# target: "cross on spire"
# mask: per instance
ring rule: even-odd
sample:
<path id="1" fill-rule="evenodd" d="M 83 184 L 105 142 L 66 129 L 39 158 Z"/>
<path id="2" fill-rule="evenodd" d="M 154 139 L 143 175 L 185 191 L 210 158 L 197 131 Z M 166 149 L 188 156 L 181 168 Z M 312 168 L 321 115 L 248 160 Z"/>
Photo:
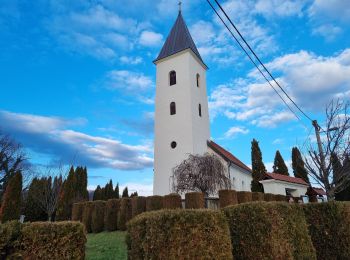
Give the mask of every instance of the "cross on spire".
<path id="1" fill-rule="evenodd" d="M 179 13 L 181 13 L 181 8 L 182 2 L 183 1 L 179 0 L 179 4 L 178 2 L 179 8 Z"/>

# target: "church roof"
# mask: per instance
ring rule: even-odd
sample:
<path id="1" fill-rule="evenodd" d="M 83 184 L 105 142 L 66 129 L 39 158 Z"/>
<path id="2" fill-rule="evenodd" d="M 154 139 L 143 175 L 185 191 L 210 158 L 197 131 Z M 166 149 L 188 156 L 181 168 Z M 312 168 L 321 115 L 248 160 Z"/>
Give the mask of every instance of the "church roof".
<path id="1" fill-rule="evenodd" d="M 251 172 L 251 169 L 231 153 L 213 141 L 208 141 L 207 144 L 211 149 L 226 160 L 247 171 Z"/>
<path id="2" fill-rule="evenodd" d="M 282 181 L 299 184 L 304 185 L 309 185 L 309 184 L 305 182 L 302 178 L 298 178 L 285 175 L 274 173 L 266 173 L 263 179 L 264 180 L 272 179 Z"/>
<path id="3" fill-rule="evenodd" d="M 195 55 L 199 58 L 201 62 L 205 65 L 192 38 L 186 24 L 180 11 L 176 20 L 158 56 L 154 62 L 165 58 L 179 52 L 187 49 L 191 49 Z"/>

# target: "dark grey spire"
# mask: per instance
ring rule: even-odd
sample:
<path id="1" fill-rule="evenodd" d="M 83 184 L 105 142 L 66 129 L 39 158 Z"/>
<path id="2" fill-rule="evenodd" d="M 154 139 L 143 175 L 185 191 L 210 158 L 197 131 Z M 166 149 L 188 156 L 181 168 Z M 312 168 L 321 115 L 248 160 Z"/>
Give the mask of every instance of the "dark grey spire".
<path id="1" fill-rule="evenodd" d="M 154 62 L 172 55 L 186 49 L 191 49 L 195 55 L 199 58 L 202 63 L 206 66 L 203 61 L 191 36 L 185 22 L 183 18 L 180 9 L 179 14 L 160 52 L 158 56 Z"/>

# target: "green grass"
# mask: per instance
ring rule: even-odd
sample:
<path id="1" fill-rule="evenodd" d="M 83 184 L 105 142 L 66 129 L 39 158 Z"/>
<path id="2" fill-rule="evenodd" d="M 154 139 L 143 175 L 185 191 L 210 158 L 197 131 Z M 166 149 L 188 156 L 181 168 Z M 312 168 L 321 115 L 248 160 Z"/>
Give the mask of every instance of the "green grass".
<path id="1" fill-rule="evenodd" d="M 126 232 L 116 232 L 105 232 L 94 234 L 87 234 L 86 255 L 86 259 L 97 259 L 109 260 L 119 259 L 117 260 L 127 259 L 127 249 L 125 241 Z"/>

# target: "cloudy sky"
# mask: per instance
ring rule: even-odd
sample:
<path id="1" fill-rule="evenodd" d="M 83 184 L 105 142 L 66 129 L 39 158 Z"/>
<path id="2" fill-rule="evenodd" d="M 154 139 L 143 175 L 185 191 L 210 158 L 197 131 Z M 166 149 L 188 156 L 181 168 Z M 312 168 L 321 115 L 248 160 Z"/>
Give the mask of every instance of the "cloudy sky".
<path id="1" fill-rule="evenodd" d="M 153 169 L 153 131 L 155 80 L 155 66 L 152 62 L 160 50 L 177 16 L 178 9 L 176 0 L 130 0 L 126 1 L 110 0 L 79 1 L 39 0 L 35 1 L 1 0 L 0 8 L 0 129 L 11 134 L 27 148 L 32 163 L 40 165 L 61 162 L 88 166 L 90 189 L 111 179 L 142 194 L 152 193 Z M 311 117 L 322 122 L 324 106 L 333 98 L 350 98 L 350 2 L 343 0 L 227 0 L 222 4 L 247 40 L 292 97 Z M 265 162 L 270 170 L 276 149 L 280 150 L 286 161 L 290 161 L 292 147 L 296 145 L 302 146 L 312 132 L 311 123 L 306 119 L 301 123 L 289 112 L 275 93 L 263 80 L 214 15 L 205 0 L 183 0 L 183 15 L 199 51 L 209 68 L 207 75 L 208 96 L 211 124 L 211 137 L 250 166 L 250 143 L 253 137 L 259 140 Z"/>

